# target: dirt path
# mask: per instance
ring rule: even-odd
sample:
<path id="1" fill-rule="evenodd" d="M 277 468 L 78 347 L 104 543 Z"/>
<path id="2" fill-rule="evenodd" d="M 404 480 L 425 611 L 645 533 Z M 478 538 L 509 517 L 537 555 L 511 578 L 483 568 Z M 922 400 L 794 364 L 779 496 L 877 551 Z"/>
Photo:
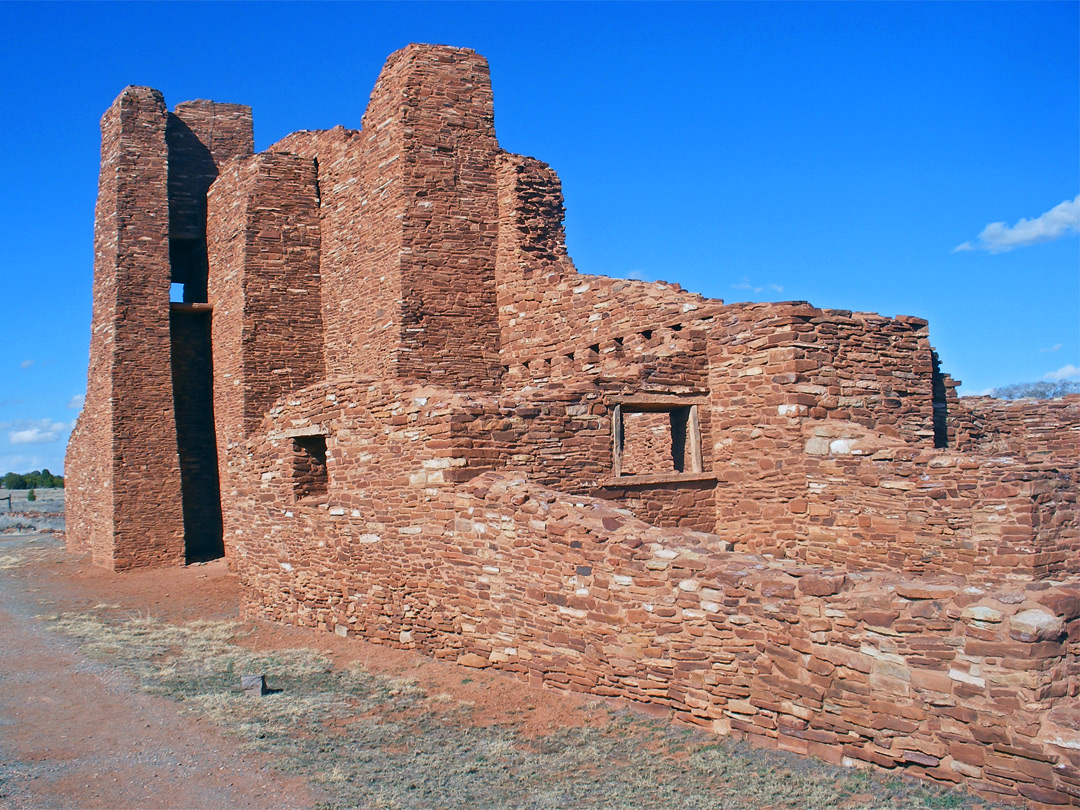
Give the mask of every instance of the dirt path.
<path id="1" fill-rule="evenodd" d="M 48 583 L 31 580 L 17 563 L 39 555 L 40 538 L 21 536 L 0 536 L 0 559 L 8 560 L 0 579 L 0 806 L 21 810 L 52 810 L 56 808 L 192 808 L 298 808 L 312 806 L 314 799 L 300 780 L 288 779 L 265 768 L 260 755 L 240 751 L 237 739 L 223 736 L 196 715 L 182 713 L 176 702 L 136 692 L 125 678 L 80 655 L 72 643 L 46 630 L 38 610 L 51 604 Z"/>

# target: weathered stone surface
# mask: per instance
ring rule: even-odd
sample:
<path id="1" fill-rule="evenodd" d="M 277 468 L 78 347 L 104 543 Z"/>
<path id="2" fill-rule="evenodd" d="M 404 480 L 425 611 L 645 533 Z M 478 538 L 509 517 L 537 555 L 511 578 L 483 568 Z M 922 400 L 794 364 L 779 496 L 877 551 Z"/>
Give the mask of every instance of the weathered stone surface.
<path id="1" fill-rule="evenodd" d="M 243 583 L 248 614 L 420 651 L 473 668 L 494 667 L 537 683 L 631 700 L 769 747 L 911 772 L 992 794 L 1050 804 L 1077 793 L 1075 719 L 1080 560 L 1080 396 L 1040 403 L 957 397 L 921 319 L 815 308 L 804 302 L 724 304 L 668 285 L 579 274 L 566 251 L 561 184 L 550 166 L 498 147 L 487 63 L 471 50 L 414 44 L 390 56 L 358 130 L 301 131 L 252 156 L 250 109 L 204 101 L 182 104 L 170 115 L 157 91 L 129 87 L 105 116 L 95 246 L 94 315 L 87 403 L 69 445 L 69 544 L 113 568 L 180 563 L 192 556 L 192 534 L 214 530 Z M 184 283 L 184 303 L 168 303 L 169 281 Z"/>
<path id="2" fill-rule="evenodd" d="M 919 600 L 947 599 L 953 596 L 959 590 L 959 586 L 945 585 L 938 585 L 922 582 L 905 581 L 898 583 L 896 590 L 899 595 L 908 599 Z"/>
<path id="3" fill-rule="evenodd" d="M 492 664 L 488 659 L 474 653 L 467 653 L 457 658 L 456 662 L 460 665 L 473 668 L 486 668 Z"/>
<path id="4" fill-rule="evenodd" d="M 964 609 L 962 613 L 962 618 L 986 623 L 998 623 L 1003 620 L 1004 615 L 1001 611 L 985 605 L 974 605 Z"/>
<path id="5" fill-rule="evenodd" d="M 829 596 L 839 592 L 843 586 L 846 577 L 842 575 L 828 576 L 810 575 L 801 577 L 798 581 L 798 589 L 803 593 L 810 596 Z"/>
<path id="6" fill-rule="evenodd" d="M 1065 633 L 1065 624 L 1063 620 L 1056 616 L 1043 610 L 1035 609 L 1029 609 L 1013 615 L 1009 620 L 1010 632 L 1011 637 L 1023 642 L 1033 642 L 1058 639 Z"/>

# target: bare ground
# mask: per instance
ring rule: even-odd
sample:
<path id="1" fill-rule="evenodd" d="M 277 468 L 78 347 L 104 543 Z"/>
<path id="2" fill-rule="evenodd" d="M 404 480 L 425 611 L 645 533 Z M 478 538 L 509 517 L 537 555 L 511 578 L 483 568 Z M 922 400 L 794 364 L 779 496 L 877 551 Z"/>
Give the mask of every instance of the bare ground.
<path id="1" fill-rule="evenodd" d="M 0 807 L 16 810 L 67 808 L 626 808 L 850 808 L 973 808 L 989 806 L 962 793 L 937 790 L 887 775 L 834 768 L 815 761 L 747 748 L 614 703 L 529 687 L 516 679 L 488 671 L 470 671 L 414 654 L 327 634 L 238 619 L 239 590 L 222 561 L 179 569 L 110 574 L 65 551 L 56 535 L 24 532 L 35 525 L 50 528 L 42 513 L 26 513 L 18 528 L 0 526 Z M 240 674 L 264 672 L 274 693 L 256 699 L 239 692 Z"/>

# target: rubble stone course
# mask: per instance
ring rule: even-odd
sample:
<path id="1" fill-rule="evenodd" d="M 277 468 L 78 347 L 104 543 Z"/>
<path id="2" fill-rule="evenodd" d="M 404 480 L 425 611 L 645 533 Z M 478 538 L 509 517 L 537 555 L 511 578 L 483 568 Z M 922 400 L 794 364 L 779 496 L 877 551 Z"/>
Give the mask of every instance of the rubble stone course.
<path id="1" fill-rule="evenodd" d="M 95 245 L 94 311 L 87 399 L 68 449 L 68 543 L 112 569 L 181 564 L 217 547 L 241 579 L 248 614 L 417 650 L 470 667 L 495 667 L 535 683 L 654 704 L 716 732 L 849 765 L 895 769 L 1037 807 L 1080 806 L 1080 396 L 1044 402 L 958 397 L 921 318 L 819 309 L 805 302 L 724 304 L 671 285 L 580 274 L 566 251 L 561 183 L 549 165 L 499 148 L 487 62 L 471 50 L 412 44 L 389 57 L 358 130 L 300 131 L 253 156 L 250 108 L 205 101 L 183 103 L 170 114 L 157 91 L 128 87 L 105 115 Z M 184 284 L 183 302 L 169 302 L 169 282 Z"/>

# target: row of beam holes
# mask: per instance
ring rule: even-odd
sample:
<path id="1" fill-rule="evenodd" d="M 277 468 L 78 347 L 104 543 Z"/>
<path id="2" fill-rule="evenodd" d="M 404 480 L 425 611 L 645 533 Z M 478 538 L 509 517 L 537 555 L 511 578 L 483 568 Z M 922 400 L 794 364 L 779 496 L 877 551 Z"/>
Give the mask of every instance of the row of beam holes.
<path id="1" fill-rule="evenodd" d="M 501 366 L 502 375 L 508 375 L 512 369 L 520 371 L 528 369 L 528 362 L 511 366 Z M 617 352 L 621 352 L 624 346 L 625 336 L 613 337 Z M 648 329 L 637 333 L 647 341 L 651 341 L 654 335 L 654 330 Z M 683 328 L 683 324 L 677 323 L 663 328 L 669 329 L 673 332 L 680 332 Z M 576 352 L 570 352 L 563 355 L 564 359 L 574 363 Z M 588 348 L 595 354 L 600 354 L 600 344 L 593 344 Z M 553 358 L 539 358 L 544 366 L 550 367 Z"/>

